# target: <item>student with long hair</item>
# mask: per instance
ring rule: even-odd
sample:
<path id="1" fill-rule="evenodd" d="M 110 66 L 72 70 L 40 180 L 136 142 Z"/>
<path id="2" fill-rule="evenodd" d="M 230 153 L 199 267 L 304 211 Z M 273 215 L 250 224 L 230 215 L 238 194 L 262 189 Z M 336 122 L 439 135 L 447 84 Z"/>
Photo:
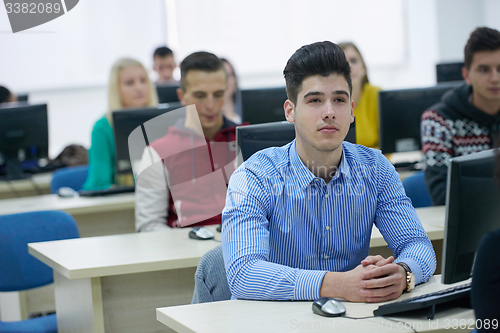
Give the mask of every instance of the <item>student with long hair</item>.
<path id="1" fill-rule="evenodd" d="M 91 143 L 91 147 L 89 151 L 89 168 L 87 180 L 83 186 L 83 190 L 91 190 L 106 189 L 115 184 L 123 184 L 126 180 L 115 179 L 115 144 L 112 117 L 112 112 L 129 108 L 136 108 L 148 106 L 155 106 L 159 103 L 154 86 L 148 76 L 147 72 L 142 64 L 136 60 L 129 58 L 121 58 L 115 62 L 111 70 L 108 88 L 108 110 L 104 116 L 96 122 L 92 130 Z"/>

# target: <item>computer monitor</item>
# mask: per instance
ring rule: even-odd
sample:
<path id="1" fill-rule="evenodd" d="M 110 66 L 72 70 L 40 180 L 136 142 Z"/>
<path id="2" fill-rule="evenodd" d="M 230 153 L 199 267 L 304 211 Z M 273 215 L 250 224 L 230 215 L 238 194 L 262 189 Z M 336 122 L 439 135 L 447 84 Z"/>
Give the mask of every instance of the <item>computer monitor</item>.
<path id="1" fill-rule="evenodd" d="M 436 77 L 438 83 L 454 81 L 463 81 L 462 73 L 462 69 L 464 66 L 464 62 L 455 62 L 453 63 L 444 63 L 436 64 Z"/>
<path id="2" fill-rule="evenodd" d="M 494 149 L 450 159 L 448 170 L 446 208 L 446 221 L 444 234 L 442 270 L 442 283 L 449 284 L 468 279 L 471 274 L 477 247 L 480 240 L 486 232 L 495 230 L 500 228 L 500 190 L 494 176 L 496 160 L 496 153 Z"/>
<path id="3" fill-rule="evenodd" d="M 28 100 L 28 94 L 18 94 L 17 97 L 17 101 L 22 102 L 24 101 L 25 102 L 29 101 Z"/>
<path id="4" fill-rule="evenodd" d="M 115 111 L 112 113 L 114 129 L 115 146 L 116 154 L 116 170 L 117 174 L 132 174 L 132 166 L 131 161 L 136 161 L 141 159 L 143 148 L 129 147 L 129 137 L 134 130 L 140 129 L 143 124 L 156 117 L 171 111 L 178 109 L 182 107 L 181 103 L 170 103 L 160 104 L 156 107 Z M 151 122 L 148 128 L 148 136 L 150 143 L 166 134 L 165 126 L 169 126 L 161 122 Z M 130 151 L 132 151 L 133 156 L 130 155 Z"/>
<path id="5" fill-rule="evenodd" d="M 179 102 L 179 100 L 177 94 L 177 89 L 180 87 L 176 84 L 167 84 L 165 85 L 156 85 L 156 87 L 159 103 L 170 103 Z"/>
<path id="6" fill-rule="evenodd" d="M 256 124 L 282 121 L 286 120 L 283 107 L 287 97 L 285 87 L 280 87 L 278 88 L 273 88 L 251 89 L 241 90 L 242 108 L 242 121 L 252 124 Z"/>
<path id="7" fill-rule="evenodd" d="M 422 88 L 379 91 L 379 129 L 380 145 L 381 149 L 384 154 L 399 152 L 403 152 L 421 150 L 421 139 L 420 122 L 422 113 L 430 107 L 439 102 L 442 96 L 445 92 L 461 83 L 453 82 L 426 88 Z"/>
<path id="8" fill-rule="evenodd" d="M 0 158 L 1 172 L 6 175 L 2 178 L 11 179 L 19 179 L 29 177 L 24 172 L 30 169 L 38 167 L 39 159 L 48 158 L 48 129 L 47 104 L 28 105 L 25 101 L 20 103 L 9 103 L 0 107 Z"/>
<path id="9" fill-rule="evenodd" d="M 286 121 L 277 122 L 236 127 L 236 141 L 240 151 L 242 160 L 238 161 L 240 164 L 256 152 L 263 149 L 271 147 L 279 147 L 285 145 L 295 139 L 295 129 L 294 124 Z M 350 126 L 349 132 L 344 140 L 355 144 L 355 123 L 353 122 Z"/>

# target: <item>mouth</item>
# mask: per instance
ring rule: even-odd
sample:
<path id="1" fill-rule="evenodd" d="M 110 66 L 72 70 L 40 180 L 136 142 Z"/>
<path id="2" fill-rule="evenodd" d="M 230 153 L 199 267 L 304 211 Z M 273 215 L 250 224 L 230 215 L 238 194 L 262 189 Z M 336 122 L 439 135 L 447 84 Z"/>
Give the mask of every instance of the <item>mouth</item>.
<path id="1" fill-rule="evenodd" d="M 489 88 L 488 90 L 493 93 L 499 93 L 500 91 L 500 87 L 495 87 L 493 88 Z"/>
<path id="2" fill-rule="evenodd" d="M 339 131 L 338 127 L 332 125 L 328 125 L 320 128 L 319 131 L 325 133 L 334 133 Z"/>

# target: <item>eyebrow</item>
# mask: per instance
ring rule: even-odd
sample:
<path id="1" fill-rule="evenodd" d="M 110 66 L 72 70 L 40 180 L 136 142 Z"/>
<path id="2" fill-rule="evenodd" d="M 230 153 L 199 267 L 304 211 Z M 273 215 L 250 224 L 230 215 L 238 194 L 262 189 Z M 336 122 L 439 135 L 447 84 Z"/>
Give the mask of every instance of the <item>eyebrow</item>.
<path id="1" fill-rule="evenodd" d="M 325 94 L 321 92 L 317 91 L 313 91 L 306 93 L 303 98 L 305 99 L 306 98 L 310 96 L 324 96 Z M 332 92 L 333 95 L 344 95 L 347 97 L 349 97 L 349 94 L 344 90 L 337 90 Z"/>

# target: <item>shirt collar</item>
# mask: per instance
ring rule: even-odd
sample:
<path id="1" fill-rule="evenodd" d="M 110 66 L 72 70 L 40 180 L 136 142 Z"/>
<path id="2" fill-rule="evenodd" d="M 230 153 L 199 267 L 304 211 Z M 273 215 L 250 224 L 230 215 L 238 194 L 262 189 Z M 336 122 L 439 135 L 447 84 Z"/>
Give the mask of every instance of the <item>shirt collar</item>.
<path id="1" fill-rule="evenodd" d="M 291 144 L 289 152 L 290 156 L 290 162 L 291 166 L 295 172 L 297 177 L 297 181 L 299 185 L 302 189 L 306 189 L 316 177 L 314 175 L 307 167 L 302 161 L 298 155 L 296 147 L 296 141 L 294 140 L 292 146 Z M 340 174 L 344 174 L 347 178 L 351 177 L 350 169 L 347 163 L 346 154 L 346 150 L 343 143 L 342 148 L 343 150 L 339 169 L 336 173 L 332 180 L 334 180 L 338 178 Z"/>

